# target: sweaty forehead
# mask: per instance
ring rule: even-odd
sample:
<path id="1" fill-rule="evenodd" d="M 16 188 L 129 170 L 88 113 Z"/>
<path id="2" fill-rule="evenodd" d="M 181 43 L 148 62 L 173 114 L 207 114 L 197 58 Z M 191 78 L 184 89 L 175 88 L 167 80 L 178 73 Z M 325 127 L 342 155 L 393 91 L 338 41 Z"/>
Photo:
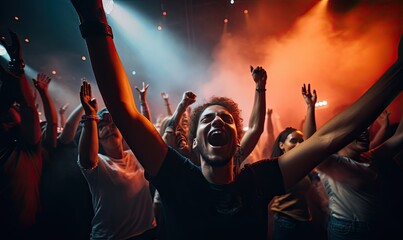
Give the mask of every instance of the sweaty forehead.
<path id="1" fill-rule="evenodd" d="M 231 115 L 229 111 L 223 106 L 219 105 L 212 105 L 208 107 L 203 111 L 204 112 L 200 115 L 204 116 L 205 115 L 219 113 L 223 114 L 227 114 Z"/>

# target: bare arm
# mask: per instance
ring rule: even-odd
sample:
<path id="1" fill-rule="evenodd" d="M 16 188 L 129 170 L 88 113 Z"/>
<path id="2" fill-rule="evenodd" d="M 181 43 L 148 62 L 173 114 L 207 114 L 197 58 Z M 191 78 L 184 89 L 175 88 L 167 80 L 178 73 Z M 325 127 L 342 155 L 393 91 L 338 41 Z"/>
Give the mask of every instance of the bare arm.
<path id="1" fill-rule="evenodd" d="M 56 110 L 53 102 L 49 94 L 48 87 L 52 79 L 43 73 L 39 73 L 36 79 L 32 79 L 35 87 L 38 91 L 43 103 L 45 117 L 47 122 L 46 127 L 44 139 L 43 143 L 47 146 L 54 148 L 56 147 L 57 139 L 57 122 L 58 122 Z"/>
<path id="2" fill-rule="evenodd" d="M 378 146 L 383 143 L 386 139 L 386 132 L 389 125 L 389 118 L 390 112 L 389 112 L 385 110 L 381 114 L 377 119 L 376 122 L 378 122 L 380 126 L 380 127 L 374 137 L 370 143 L 370 149 L 372 149 Z"/>
<path id="3" fill-rule="evenodd" d="M 388 139 L 382 144 L 378 147 L 375 148 L 374 151 L 377 155 L 382 156 L 389 156 L 393 158 L 396 154 L 398 154 L 401 149 L 403 149 L 403 116 L 402 116 L 399 123 L 398 127 L 395 132 L 393 136 Z M 402 163 L 398 163 L 399 166 L 402 166 Z"/>
<path id="4" fill-rule="evenodd" d="M 163 138 L 166 143 L 178 150 L 176 132 L 183 114 L 187 111 L 187 108 L 196 101 L 196 96 L 193 92 L 189 91 L 186 91 L 183 95 L 181 102 L 178 105 L 175 111 L 167 125 L 166 129 L 163 135 Z"/>
<path id="5" fill-rule="evenodd" d="M 136 85 L 135 89 L 139 92 L 140 104 L 141 112 L 143 116 L 147 118 L 151 123 L 152 121 L 151 114 L 149 108 L 146 96 L 147 95 L 147 91 L 149 86 L 149 84 L 145 85 L 144 81 L 142 84 L 143 85 L 142 89 L 139 89 Z"/>
<path id="6" fill-rule="evenodd" d="M 83 109 L 81 104 L 75 108 L 69 116 L 64 126 L 64 128 L 62 132 L 59 137 L 60 142 L 64 144 L 68 144 L 72 142 L 74 139 L 77 132 L 77 129 L 79 125 L 80 121 L 81 118 L 84 112 L 84 109 Z"/>
<path id="7" fill-rule="evenodd" d="M 161 96 L 163 99 L 164 100 L 167 111 L 168 116 L 172 116 L 173 114 L 173 113 L 169 100 L 169 95 L 165 92 L 161 92 Z"/>
<path id="8" fill-rule="evenodd" d="M 401 91 L 403 83 L 402 78 L 402 63 L 398 60 L 393 64 L 367 92 L 348 108 L 329 121 L 307 140 L 302 143 L 296 148 L 286 153 L 279 158 L 279 163 L 283 176 L 285 187 L 288 188 L 295 184 L 323 160 L 331 154 L 336 152 L 351 141 L 374 121 L 377 117 Z M 398 56 L 402 57 L 400 52 Z"/>
<path id="9" fill-rule="evenodd" d="M 88 48 L 92 66 L 98 86 L 105 103 L 113 118 L 115 123 L 121 132 L 124 138 L 144 168 L 150 176 L 154 176 L 158 173 L 167 152 L 168 148 L 155 128 L 150 121 L 139 113 L 135 105 L 132 90 L 111 36 L 104 34 L 93 34 L 89 33 L 85 40 Z M 89 1 L 72 0 L 73 3 L 80 17 L 82 24 L 89 24 L 93 21 L 108 24 L 104 13 L 101 0 Z"/>
<path id="10" fill-rule="evenodd" d="M 17 95 L 17 100 L 20 104 L 21 126 L 21 134 L 23 141 L 29 144 L 36 144 L 40 141 L 41 135 L 41 131 L 39 123 L 39 118 L 35 103 L 34 97 L 23 69 L 25 65 L 22 59 L 22 55 L 21 51 L 20 44 L 18 37 L 14 32 L 10 31 L 11 45 L 8 45 L 4 39 L 0 40 L 2 45 L 6 48 L 11 60 L 9 63 L 9 68 L 11 72 L 8 72 L 1 67 L 1 72 L 2 78 L 10 82 L 16 81 L 11 84 L 15 86 L 15 90 L 14 94 Z"/>
<path id="11" fill-rule="evenodd" d="M 84 122 L 84 126 L 81 135 L 78 148 L 79 150 L 79 161 L 81 166 L 85 169 L 92 169 L 97 166 L 98 160 L 98 152 L 99 148 L 98 137 L 98 130 L 97 123 L 95 119 L 97 115 L 98 105 L 97 107 L 96 99 L 92 98 L 91 85 L 87 81 L 83 81 L 81 88 L 80 95 L 81 102 L 85 112 L 86 116 L 92 116 Z"/>
<path id="12" fill-rule="evenodd" d="M 267 109 L 266 116 L 266 120 L 265 118 L 266 124 L 266 130 L 264 146 L 262 151 L 263 151 L 262 155 L 264 159 L 266 159 L 270 158 L 271 154 L 271 148 L 268 146 L 273 146 L 274 144 L 275 139 L 274 136 L 274 128 L 272 118 L 273 109 Z"/>
<path id="13" fill-rule="evenodd" d="M 59 127 L 64 128 L 66 123 L 66 118 L 65 113 L 68 107 L 69 107 L 69 103 L 67 103 L 65 104 L 61 106 L 60 105 L 59 111 L 60 123 Z"/>
<path id="14" fill-rule="evenodd" d="M 316 128 L 315 109 L 315 105 L 317 101 L 317 97 L 316 90 L 313 90 L 313 93 L 311 93 L 310 84 L 308 84 L 308 88 L 307 89 L 305 83 L 302 88 L 302 95 L 307 105 L 307 111 L 305 120 L 303 126 L 304 140 L 305 140 L 311 136 L 316 132 Z"/>
<path id="15" fill-rule="evenodd" d="M 254 101 L 252 110 L 249 121 L 248 129 L 245 134 L 242 138 L 240 145 L 242 150 L 242 158 L 238 160 L 240 160 L 239 164 L 252 152 L 258 142 L 260 137 L 264 130 L 264 125 L 266 109 L 266 86 L 267 76 L 266 72 L 262 67 L 258 67 L 254 68 L 251 66 L 252 77 L 255 82 L 255 90 Z"/>

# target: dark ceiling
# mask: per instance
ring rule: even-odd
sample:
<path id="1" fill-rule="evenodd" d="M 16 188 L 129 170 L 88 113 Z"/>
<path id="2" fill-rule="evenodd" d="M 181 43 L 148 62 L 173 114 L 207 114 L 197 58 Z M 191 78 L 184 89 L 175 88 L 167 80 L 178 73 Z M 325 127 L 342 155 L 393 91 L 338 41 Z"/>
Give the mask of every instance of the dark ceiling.
<path id="1" fill-rule="evenodd" d="M 234 35 L 241 36 L 247 34 L 253 34 L 251 45 L 259 44 L 259 40 L 269 35 L 278 38 L 286 34 L 296 21 L 313 7 L 317 3 L 324 0 L 235 0 L 235 4 L 231 5 L 229 0 L 114 0 L 118 4 L 123 3 L 146 16 L 150 23 L 155 26 L 161 24 L 180 41 L 181 47 L 195 53 L 207 63 L 212 57 L 213 51 L 219 42 L 223 31 L 223 20 L 227 17 L 230 21 L 227 31 Z M 0 34 L 7 36 L 7 28 L 13 29 L 22 39 L 29 38 L 29 43 L 22 41 L 24 61 L 36 72 L 43 72 L 53 77 L 57 83 L 56 93 L 53 97 L 57 106 L 67 102 L 78 103 L 78 98 L 74 100 L 66 99 L 62 93 L 67 92 L 76 93 L 80 83 L 80 79 L 84 77 L 94 82 L 90 61 L 82 61 L 81 56 L 87 56 L 86 45 L 79 32 L 79 20 L 69 0 L 14 0 L 5 2 L 0 9 Z M 344 15 L 361 4 L 383 4 L 387 2 L 393 2 L 403 8 L 403 1 L 399 0 L 328 0 L 327 11 L 335 15 Z M 153 73 L 139 73 L 139 79 L 148 83 L 155 88 L 150 88 L 150 105 L 155 109 L 159 108 L 161 104 L 159 93 L 164 90 L 155 87 L 158 83 L 156 79 L 152 78 Z M 196 88 L 198 83 L 190 81 L 188 77 L 182 77 L 186 80 L 181 80 L 180 87 L 169 89 L 174 104 L 180 100 L 183 90 Z M 242 12 L 245 8 L 254 13 L 250 15 L 251 28 L 255 27 L 251 33 L 244 32 L 245 19 Z M 122 62 L 140 66 L 144 63 L 137 57 L 122 57 Z M 275 23 L 271 22 L 268 27 L 261 28 L 261 19 L 275 19 Z M 167 16 L 162 16 L 163 10 L 167 11 Z M 58 74 L 52 75 L 52 70 L 56 70 Z M 19 17 L 18 21 L 14 20 L 15 15 Z M 271 18 L 263 18 L 268 14 Z M 1 62 L 5 66 L 4 58 Z M 237 48 L 233 51 L 242 51 Z M 256 53 L 251 51 L 252 55 Z"/>

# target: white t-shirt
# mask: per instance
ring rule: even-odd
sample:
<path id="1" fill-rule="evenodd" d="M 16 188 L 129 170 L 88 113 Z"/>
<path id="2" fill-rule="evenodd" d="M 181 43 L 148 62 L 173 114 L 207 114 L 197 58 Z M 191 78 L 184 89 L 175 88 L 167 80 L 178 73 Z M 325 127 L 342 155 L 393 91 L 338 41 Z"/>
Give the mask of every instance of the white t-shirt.
<path id="1" fill-rule="evenodd" d="M 353 220 L 371 222 L 377 217 L 380 202 L 379 201 L 379 180 L 375 172 L 371 168 L 371 164 L 368 163 L 358 162 L 349 158 L 333 154 L 327 161 L 334 161 L 331 167 L 319 170 L 319 175 L 328 193 L 330 214 L 335 217 L 347 220 Z"/>
<path id="2" fill-rule="evenodd" d="M 92 230 L 91 239 L 125 239 L 139 235 L 148 230 L 156 227 L 156 222 L 154 216 L 153 203 L 149 189 L 149 184 L 144 175 L 144 170 L 130 149 L 124 152 L 123 159 L 114 159 L 98 153 L 99 158 L 97 167 L 91 170 L 87 170 L 83 169 L 78 161 L 81 170 L 88 183 L 92 197 L 92 201 L 94 212 L 94 216 L 92 220 Z"/>

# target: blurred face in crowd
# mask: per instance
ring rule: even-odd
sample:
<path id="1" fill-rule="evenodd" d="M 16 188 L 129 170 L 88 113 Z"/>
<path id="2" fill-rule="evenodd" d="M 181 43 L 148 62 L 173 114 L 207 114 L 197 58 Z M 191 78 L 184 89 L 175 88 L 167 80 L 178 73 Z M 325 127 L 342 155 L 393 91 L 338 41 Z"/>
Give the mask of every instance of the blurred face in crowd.
<path id="1" fill-rule="evenodd" d="M 297 130 L 292 132 L 286 137 L 286 138 L 284 142 L 280 142 L 279 145 L 280 149 L 282 149 L 284 153 L 288 152 L 289 151 L 300 144 L 302 141 L 303 143 L 303 134 L 301 131 Z"/>
<path id="2" fill-rule="evenodd" d="M 101 116 L 101 120 L 98 124 L 99 140 L 102 145 L 104 145 L 113 146 L 122 144 L 122 136 L 120 132 L 112 120 L 112 119 L 109 113 L 105 113 Z"/>

